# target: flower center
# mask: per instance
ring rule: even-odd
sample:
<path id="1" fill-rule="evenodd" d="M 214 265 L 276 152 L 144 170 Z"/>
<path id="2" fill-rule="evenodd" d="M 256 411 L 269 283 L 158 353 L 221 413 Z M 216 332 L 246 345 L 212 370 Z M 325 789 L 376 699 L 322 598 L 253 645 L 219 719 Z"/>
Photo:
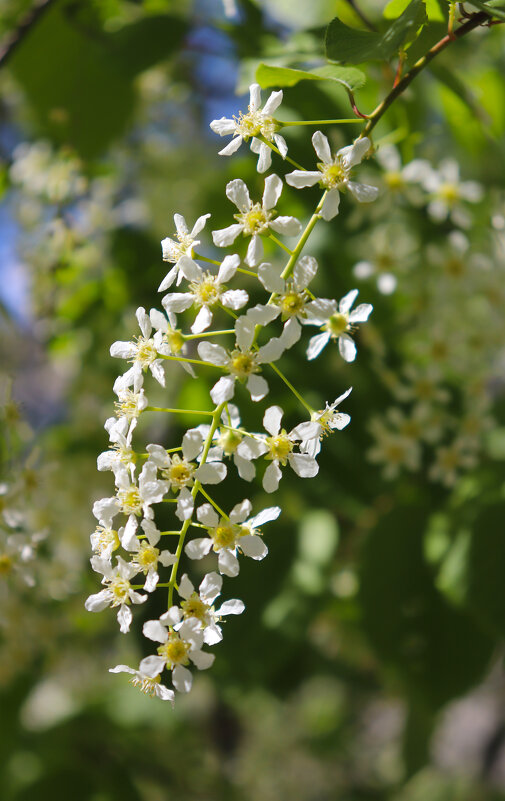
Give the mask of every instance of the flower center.
<path id="1" fill-rule="evenodd" d="M 13 564 L 13 559 L 6 554 L 0 554 L 0 575 L 6 575 L 11 571 Z"/>
<path id="2" fill-rule="evenodd" d="M 324 327 L 330 332 L 331 336 L 335 338 L 339 336 L 348 329 L 349 322 L 348 315 L 344 313 L 337 312 L 330 317 Z"/>
<path id="3" fill-rule="evenodd" d="M 109 589 L 113 596 L 112 606 L 117 606 L 121 604 L 129 602 L 129 593 L 131 589 L 130 581 L 121 577 L 115 577 L 110 580 Z"/>
<path id="4" fill-rule="evenodd" d="M 169 328 L 167 332 L 164 337 L 169 347 L 172 354 L 176 354 L 180 352 L 184 344 L 184 339 L 182 334 L 180 330 L 176 329 Z"/>
<path id="5" fill-rule="evenodd" d="M 289 438 L 284 428 L 278 435 L 266 438 L 266 443 L 269 449 L 269 454 L 267 454 L 265 458 L 278 461 L 285 466 L 287 458 L 293 449 L 293 443 Z"/>
<path id="6" fill-rule="evenodd" d="M 405 182 L 400 172 L 396 171 L 384 173 L 384 178 L 385 182 L 389 189 L 393 191 L 397 191 L 403 188 L 405 184 Z"/>
<path id="7" fill-rule="evenodd" d="M 237 430 L 223 430 L 219 435 L 217 442 L 219 446 L 223 450 L 224 454 L 228 456 L 234 453 L 244 436 Z"/>
<path id="8" fill-rule="evenodd" d="M 196 592 L 186 600 L 181 603 L 181 608 L 183 611 L 184 617 L 194 617 L 198 619 L 203 623 L 206 622 L 210 605 L 205 604 L 199 597 Z"/>
<path id="9" fill-rule="evenodd" d="M 118 458 L 121 463 L 126 464 L 136 463 L 136 454 L 132 449 L 128 447 L 124 447 L 117 444 L 113 446 L 112 450 L 116 451 Z"/>
<path id="10" fill-rule="evenodd" d="M 120 541 L 117 533 L 118 532 L 110 528 L 106 528 L 98 525 L 93 536 L 94 544 L 93 548 L 95 552 L 101 555 L 108 551 L 113 552 L 119 547 Z"/>
<path id="11" fill-rule="evenodd" d="M 233 216 L 242 225 L 244 234 L 247 235 L 259 234 L 265 231 L 268 227 L 269 220 L 273 217 L 273 213 L 270 211 L 265 211 L 260 203 L 256 203 L 247 211 Z"/>
<path id="12" fill-rule="evenodd" d="M 200 306 L 204 305 L 211 306 L 217 303 L 224 288 L 217 283 L 217 278 L 210 273 L 206 273 L 201 282 L 192 282 L 189 287 L 191 292 L 196 296 L 196 303 Z"/>
<path id="13" fill-rule="evenodd" d="M 214 544 L 213 548 L 216 552 L 222 548 L 227 548 L 234 547 L 239 530 L 237 527 L 230 523 L 220 523 L 213 531 L 209 532 Z"/>
<path id="14" fill-rule="evenodd" d="M 233 116 L 236 126 L 236 131 L 247 141 L 250 137 L 258 135 L 261 131 L 263 120 L 261 114 L 256 111 L 251 111 L 249 106 L 249 112 L 245 115 L 241 112 L 239 112 L 239 117 Z"/>
<path id="15" fill-rule="evenodd" d="M 281 297 L 278 302 L 282 312 L 282 319 L 284 320 L 289 317 L 293 317 L 302 313 L 307 299 L 305 292 L 299 292 L 291 291 Z"/>
<path id="16" fill-rule="evenodd" d="M 172 485 L 180 489 L 184 487 L 192 485 L 193 481 L 193 474 L 195 469 L 194 465 L 184 459 L 182 459 L 176 455 L 174 456 L 170 467 L 162 472 L 163 476 L 169 480 Z"/>
<path id="17" fill-rule="evenodd" d="M 168 667 L 172 667 L 178 664 L 186 665 L 190 662 L 187 655 L 191 647 L 190 643 L 185 642 L 175 633 L 171 633 L 167 642 L 158 647 L 158 654 L 166 659 Z"/>
<path id="18" fill-rule="evenodd" d="M 140 394 L 129 390 L 124 390 L 121 399 L 114 404 L 119 416 L 124 416 L 130 421 L 138 417 L 141 413 L 138 404 Z"/>
<path id="19" fill-rule="evenodd" d="M 245 352 L 238 350 L 234 350 L 231 355 L 231 359 L 228 368 L 231 373 L 239 378 L 245 378 L 253 373 L 258 372 L 259 368 L 256 363 L 256 354 L 250 351 Z"/>
<path id="20" fill-rule="evenodd" d="M 127 489 L 118 491 L 117 496 L 120 506 L 122 512 L 127 515 L 133 514 L 140 517 L 142 510 L 142 499 L 139 490 L 136 486 L 132 485 Z"/>
<path id="21" fill-rule="evenodd" d="M 447 183 L 443 183 L 439 188 L 437 194 L 440 198 L 446 201 L 449 206 L 453 205 L 460 199 L 459 187 L 455 184 Z"/>
<path id="22" fill-rule="evenodd" d="M 147 573 L 151 567 L 156 567 L 160 551 L 158 549 L 146 542 L 141 543 L 139 551 L 136 556 L 135 561 L 140 567 L 143 572 Z"/>
<path id="23" fill-rule="evenodd" d="M 339 160 L 329 164 L 320 163 L 316 164 L 322 175 L 321 183 L 328 189 L 332 189 L 336 187 L 341 187 L 344 182 L 350 177 L 350 170 L 345 168 Z"/>
<path id="24" fill-rule="evenodd" d="M 138 361 L 143 368 L 147 367 L 155 361 L 158 357 L 158 355 L 154 345 L 154 340 L 151 338 L 138 337 L 136 343 L 136 355 L 134 361 Z"/>
<path id="25" fill-rule="evenodd" d="M 139 675 L 134 676 L 130 679 L 130 683 L 134 686 L 139 688 L 141 692 L 152 697 L 154 697 L 156 693 L 156 688 L 160 681 L 160 677 L 159 675 L 153 678 L 145 676 Z"/>

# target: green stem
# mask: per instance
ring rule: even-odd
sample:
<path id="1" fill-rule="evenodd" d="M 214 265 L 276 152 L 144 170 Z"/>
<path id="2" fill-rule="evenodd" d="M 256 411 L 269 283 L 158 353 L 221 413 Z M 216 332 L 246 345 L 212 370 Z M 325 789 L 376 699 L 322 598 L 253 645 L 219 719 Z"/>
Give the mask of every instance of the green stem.
<path id="1" fill-rule="evenodd" d="M 237 268 L 237 272 L 257 278 L 258 276 L 256 275 L 258 274 L 253 271 L 242 268 Z"/>
<path id="2" fill-rule="evenodd" d="M 300 121 L 276 121 L 284 127 L 299 126 L 306 126 L 311 125 L 311 126 L 331 124 L 340 124 L 361 123 L 361 120 L 358 118 L 353 118 L 349 119 L 342 119 L 322 120 Z"/>
<path id="3" fill-rule="evenodd" d="M 313 411 L 312 407 L 308 404 L 284 375 L 276 366 L 274 363 L 269 363 L 269 365 L 277 374 L 285 384 L 291 391 L 300 402 L 308 411 L 311 415 Z"/>
<path id="4" fill-rule="evenodd" d="M 186 534 L 192 522 L 191 516 L 183 524 L 180 530 L 178 543 L 175 555 L 176 559 L 173 565 L 168 585 L 168 608 L 172 607 L 173 593 L 173 589 L 176 584 L 176 580 L 178 568 L 182 554 Z M 226 405 L 226 401 L 216 407 L 212 413 L 212 422 L 204 444 L 200 465 L 205 464 L 208 456 L 214 434 L 219 425 L 221 414 Z M 202 490 L 200 482 L 196 480 L 191 492 L 193 499 L 197 496 L 198 492 L 202 492 L 207 497 L 206 493 Z"/>
<path id="5" fill-rule="evenodd" d="M 199 260 L 207 262 L 217 266 L 220 266 L 220 262 L 202 255 L 200 254 L 194 253 L 194 254 L 193 258 Z"/>
<path id="6" fill-rule="evenodd" d="M 149 411 L 170 413 L 179 414 L 188 414 L 207 415 L 212 416 L 214 412 L 208 411 L 199 410 L 181 409 L 169 408 L 161 407 L 147 406 L 144 411 Z"/>
<path id="7" fill-rule="evenodd" d="M 224 519 L 229 519 L 227 514 L 223 511 L 211 497 L 200 485 L 199 487 L 199 491 L 219 513 Z"/>
<path id="8" fill-rule="evenodd" d="M 276 153 L 282 157 L 282 155 L 277 147 L 271 142 L 262 136 L 257 138 L 261 140 Z M 307 171 L 304 167 L 300 165 L 288 156 L 283 159 L 287 162 L 291 164 L 296 168 L 303 171 Z"/>
<path id="9" fill-rule="evenodd" d="M 278 239 L 274 235 L 270 233 L 269 238 L 290 255 L 292 254 L 292 251 L 286 246 Z"/>
<path id="10" fill-rule="evenodd" d="M 202 365 L 208 367 L 218 367 L 221 369 L 219 366 L 209 362 L 182 357 L 177 357 L 165 355 L 158 353 L 157 356 L 162 359 L 188 363 Z"/>
<path id="11" fill-rule="evenodd" d="M 302 250 L 313 229 L 320 218 L 320 212 L 326 195 L 325 191 L 319 202 L 314 213 L 310 219 L 297 244 L 293 251 L 291 256 L 280 276 L 284 279 L 286 279 L 290 277 Z"/>
<path id="12" fill-rule="evenodd" d="M 185 340 L 191 340 L 200 338 L 213 336 L 220 335 L 233 334 L 235 333 L 234 329 L 227 329 L 223 330 L 204 332 L 197 334 L 187 335 L 183 335 Z"/>
<path id="13" fill-rule="evenodd" d="M 360 136 L 363 137 L 368 135 L 372 130 L 392 103 L 402 94 L 412 81 L 430 62 L 452 42 L 464 36 L 490 19 L 486 13 L 481 11 L 475 14 L 456 30 L 449 33 L 438 42 L 421 58 L 420 58 L 369 116 L 368 121 L 363 130 Z"/>

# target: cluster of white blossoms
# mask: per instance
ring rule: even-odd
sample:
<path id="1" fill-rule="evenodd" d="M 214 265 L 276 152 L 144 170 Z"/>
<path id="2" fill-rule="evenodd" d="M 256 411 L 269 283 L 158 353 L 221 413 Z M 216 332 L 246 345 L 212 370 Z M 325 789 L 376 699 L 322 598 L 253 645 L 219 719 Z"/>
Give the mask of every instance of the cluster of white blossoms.
<path id="1" fill-rule="evenodd" d="M 324 437 L 347 426 L 351 418 L 338 408 L 352 390 L 335 389 L 335 398 L 314 409 L 287 380 L 277 363 L 301 339 L 304 325 L 319 329 L 303 347 L 308 361 L 315 359 L 326 345 L 334 342 L 346 363 L 356 359 L 355 332 L 373 310 L 369 303 L 352 308 L 358 293 L 354 288 L 341 299 L 315 297 L 309 287 L 319 268 L 315 258 L 301 252 L 318 220 L 330 220 L 338 213 L 340 194 L 348 190 L 359 202 L 373 201 L 379 190 L 352 181 L 352 171 L 372 149 L 366 136 L 333 155 L 326 137 L 317 131 L 312 138 L 318 158 L 317 172 L 296 170 L 285 177 L 288 184 L 297 188 L 319 184 L 324 192 L 306 228 L 295 217 L 280 215 L 276 208 L 285 183 L 275 172 L 266 177 L 262 199 L 254 202 L 241 178 L 230 181 L 225 193 L 238 210 L 233 225 L 211 232 L 215 248 L 236 247 L 218 262 L 214 248 L 206 256 L 198 251 L 210 213 L 202 215 L 191 229 L 180 214 L 174 215 L 176 233 L 162 241 L 163 259 L 171 265 L 160 286 L 163 310 L 136 310 L 140 332 L 129 341 L 113 343 L 110 355 L 128 362 L 125 371 L 115 380 L 116 414 L 105 422 L 111 447 L 98 457 L 98 468 L 114 473 L 115 493 L 93 504 L 98 526 L 91 536 L 93 569 L 102 576 L 103 589 L 87 598 L 86 607 L 91 613 L 114 607 L 121 632 L 128 633 L 133 619 L 133 606 L 146 603 L 153 592 L 164 588 L 167 594 L 166 612 L 143 624 L 143 635 L 155 644 L 154 652 L 142 659 L 137 669 L 119 664 L 111 672 L 126 672 L 144 692 L 173 702 L 174 690 L 188 692 L 192 683 L 191 668 L 208 669 L 215 657 L 208 649 L 221 641 L 223 618 L 243 613 L 244 603 L 234 597 L 215 606 L 225 577 L 237 577 L 243 557 L 261 561 L 269 552 L 262 535 L 263 526 L 277 518 L 282 510 L 276 505 L 254 511 L 247 496 L 223 509 L 211 495 L 213 485 L 221 484 L 234 468 L 242 480 L 252 482 L 259 471 L 265 492 L 276 492 L 284 469 L 289 467 L 301 478 L 313 478 L 319 471 L 317 459 Z M 251 150 L 259 154 L 258 171 L 263 172 L 270 167 L 272 151 L 289 161 L 285 140 L 277 133 L 281 126 L 272 116 L 282 100 L 282 92 L 273 93 L 262 108 L 260 86 L 252 85 L 249 111 L 237 118 L 214 121 L 210 127 L 219 134 L 233 137 L 220 154 L 230 155 L 251 138 Z M 216 376 L 209 393 L 213 411 L 170 409 L 149 405 L 146 377 L 166 387 L 166 369 L 175 369 L 177 363 L 192 375 Z M 151 443 L 135 449 L 133 439 L 139 417 L 148 413 L 194 414 L 195 424 L 175 443 Z M 269 373 L 281 379 L 300 402 L 300 417 L 284 427 L 282 407 L 267 399 Z M 265 402 L 262 431 L 248 430 L 239 408 L 244 386 L 253 403 Z M 184 558 L 204 561 L 208 570 L 196 589 L 186 573 L 178 576 Z M 289 256 L 284 266 L 264 261 L 263 241 L 267 238 Z M 240 278 L 265 295 L 264 302 L 251 305 L 248 290 L 232 285 Z M 293 249 L 278 240 L 277 236 L 299 237 Z M 167 530 L 158 524 L 173 512 L 173 522 Z M 247 239 L 247 249 L 238 246 L 238 237 Z"/>

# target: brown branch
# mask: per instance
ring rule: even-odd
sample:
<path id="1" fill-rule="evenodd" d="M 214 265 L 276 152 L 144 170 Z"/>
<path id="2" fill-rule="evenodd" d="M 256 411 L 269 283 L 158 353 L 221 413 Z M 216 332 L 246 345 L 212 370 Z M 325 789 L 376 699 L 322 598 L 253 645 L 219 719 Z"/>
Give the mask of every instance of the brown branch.
<path id="1" fill-rule="evenodd" d="M 36 23 L 49 8 L 55 0 L 38 0 L 38 1 L 17 28 L 7 36 L 5 40 L 0 46 L 0 68 L 7 63 L 26 36 Z"/>
<path id="2" fill-rule="evenodd" d="M 484 12 L 478 12 L 469 19 L 455 31 L 445 36 L 438 42 L 420 59 L 415 63 L 411 69 L 393 88 L 387 96 L 376 108 L 369 116 L 370 118 L 363 130 L 361 136 L 367 136 L 377 123 L 392 103 L 402 94 L 412 81 L 430 62 L 434 58 L 448 46 L 453 41 L 460 39 L 471 31 L 483 24 L 490 21 L 489 15 Z"/>

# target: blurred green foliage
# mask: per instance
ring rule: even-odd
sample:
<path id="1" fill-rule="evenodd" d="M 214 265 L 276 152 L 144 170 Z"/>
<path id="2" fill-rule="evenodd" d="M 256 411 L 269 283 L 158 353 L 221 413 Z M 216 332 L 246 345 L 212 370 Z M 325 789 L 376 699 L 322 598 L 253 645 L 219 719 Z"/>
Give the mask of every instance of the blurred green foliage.
<path id="1" fill-rule="evenodd" d="M 192 221 L 210 209 L 213 229 L 229 224 L 231 207 L 223 192 L 226 181 L 240 175 L 259 197 L 263 183 L 248 152 L 222 160 L 207 121 L 228 112 L 236 82 L 242 93 L 255 76 L 263 87 L 287 87 L 281 115 L 292 120 L 350 117 L 349 88 L 361 110 L 371 110 L 387 94 L 394 80 L 398 47 L 406 48 L 406 65 L 412 64 L 447 32 L 447 4 L 441 0 L 358 4 L 375 29 L 368 31 L 354 3 L 323 0 L 294 8 L 292 2 L 238 0 L 239 20 L 225 19 L 219 2 L 200 3 L 55 0 L 23 34 L 2 70 L 2 175 L 6 213 L 5 234 L 29 271 L 29 297 L 18 294 L 19 309 L 2 309 L 2 357 L 20 407 L 5 403 L 2 421 L 5 482 L 19 471 L 18 496 L 48 533 L 41 555 L 40 594 L 25 591 L 0 613 L 10 625 L 0 640 L 0 795 L 2 800 L 101 801 L 210 801 L 327 801 L 498 801 L 505 798 L 502 649 L 505 614 L 503 338 L 497 326 L 494 350 L 474 351 L 485 364 L 492 423 L 476 458 L 449 487 L 431 480 L 429 469 L 435 458 L 427 445 L 418 468 L 388 480 L 366 456 L 373 444 L 370 419 L 388 420 L 392 388 L 415 362 L 415 347 L 435 343 L 437 321 L 427 315 L 431 297 L 439 298 L 435 316 L 452 309 L 451 335 L 465 329 L 493 337 L 497 324 L 486 306 L 470 309 L 471 283 L 458 295 L 423 249 L 428 240 L 442 254 L 453 226 L 448 220 L 435 227 L 421 203 L 382 207 L 383 219 L 415 234 L 419 260 L 395 295 L 383 295 L 368 281 L 359 296 L 374 303 L 373 321 L 359 339 L 359 359 L 350 367 L 332 350 L 322 368 L 300 369 L 302 351 L 286 353 L 286 374 L 316 407 L 354 385 L 346 406 L 353 424 L 324 444 L 316 481 L 284 477 L 277 497 L 284 514 L 268 533 L 269 559 L 241 567 L 239 595 L 248 607 L 243 619 L 229 622 L 213 668 L 173 710 L 141 695 L 106 668 L 146 654 L 146 640 L 125 644 L 110 615 L 90 616 L 82 609 L 85 596 L 97 586 L 87 564 L 92 500 L 110 493 L 109 476 L 95 472 L 96 455 L 107 446 L 102 424 L 112 411 L 112 384 L 118 369 L 107 354 L 111 342 L 130 338 L 136 306 L 160 306 L 156 289 L 165 273 L 158 241 L 172 232 L 175 211 Z M 483 184 L 486 204 L 475 211 L 468 235 L 476 249 L 490 239 L 490 213 L 504 215 L 505 52 L 502 26 L 494 25 L 449 47 L 376 126 L 374 144 L 396 143 L 404 164 L 419 155 L 437 163 L 449 155 L 459 159 L 465 176 Z M 385 221 L 348 201 L 332 224 L 314 235 L 309 248 L 321 265 L 313 291 L 338 298 L 357 282 L 352 271 L 368 234 Z M 24 180 L 13 180 L 17 144 L 48 142 L 52 168 L 78 172 L 86 186 L 55 200 L 32 186 L 36 169 L 28 163 Z M 473 361 L 449 364 L 441 382 L 450 392 L 448 432 L 462 431 L 470 395 Z M 180 370 L 154 402 L 207 409 L 210 375 L 188 383 Z M 0 27 L 6 40 L 20 27 L 32 4 L 19 0 L 0 3 Z M 149 419 L 138 429 L 153 441 L 169 441 L 194 420 L 175 423 Z M 308 129 L 292 128 L 287 135 L 291 156 L 303 164 L 314 163 Z M 316 189 L 282 196 L 287 211 L 304 219 L 311 213 Z M 35 446 L 24 428 L 15 447 L 6 440 L 17 408 L 36 428 Z M 271 380 L 272 396 L 295 419 L 298 409 L 280 381 Z M 362 130 L 360 121 L 329 132 L 334 145 L 345 145 Z M 243 484 L 234 477 L 215 493 L 218 502 L 242 498 Z M 145 620 L 164 611 L 155 597 L 139 616 Z M 473 731 L 471 712 L 483 709 L 483 730 Z M 265 494 L 254 484 L 251 500 L 264 506 Z M 492 8 L 490 3 L 464 4 L 468 11 Z M 502 316 L 499 286 L 493 312 Z M 325 63 L 324 40 L 329 59 L 360 68 Z M 457 725 L 468 706 L 471 723 Z M 493 285 L 475 295 L 492 299 Z M 503 266 L 503 250 L 492 255 Z M 28 466 L 37 480 L 29 487 Z"/>

